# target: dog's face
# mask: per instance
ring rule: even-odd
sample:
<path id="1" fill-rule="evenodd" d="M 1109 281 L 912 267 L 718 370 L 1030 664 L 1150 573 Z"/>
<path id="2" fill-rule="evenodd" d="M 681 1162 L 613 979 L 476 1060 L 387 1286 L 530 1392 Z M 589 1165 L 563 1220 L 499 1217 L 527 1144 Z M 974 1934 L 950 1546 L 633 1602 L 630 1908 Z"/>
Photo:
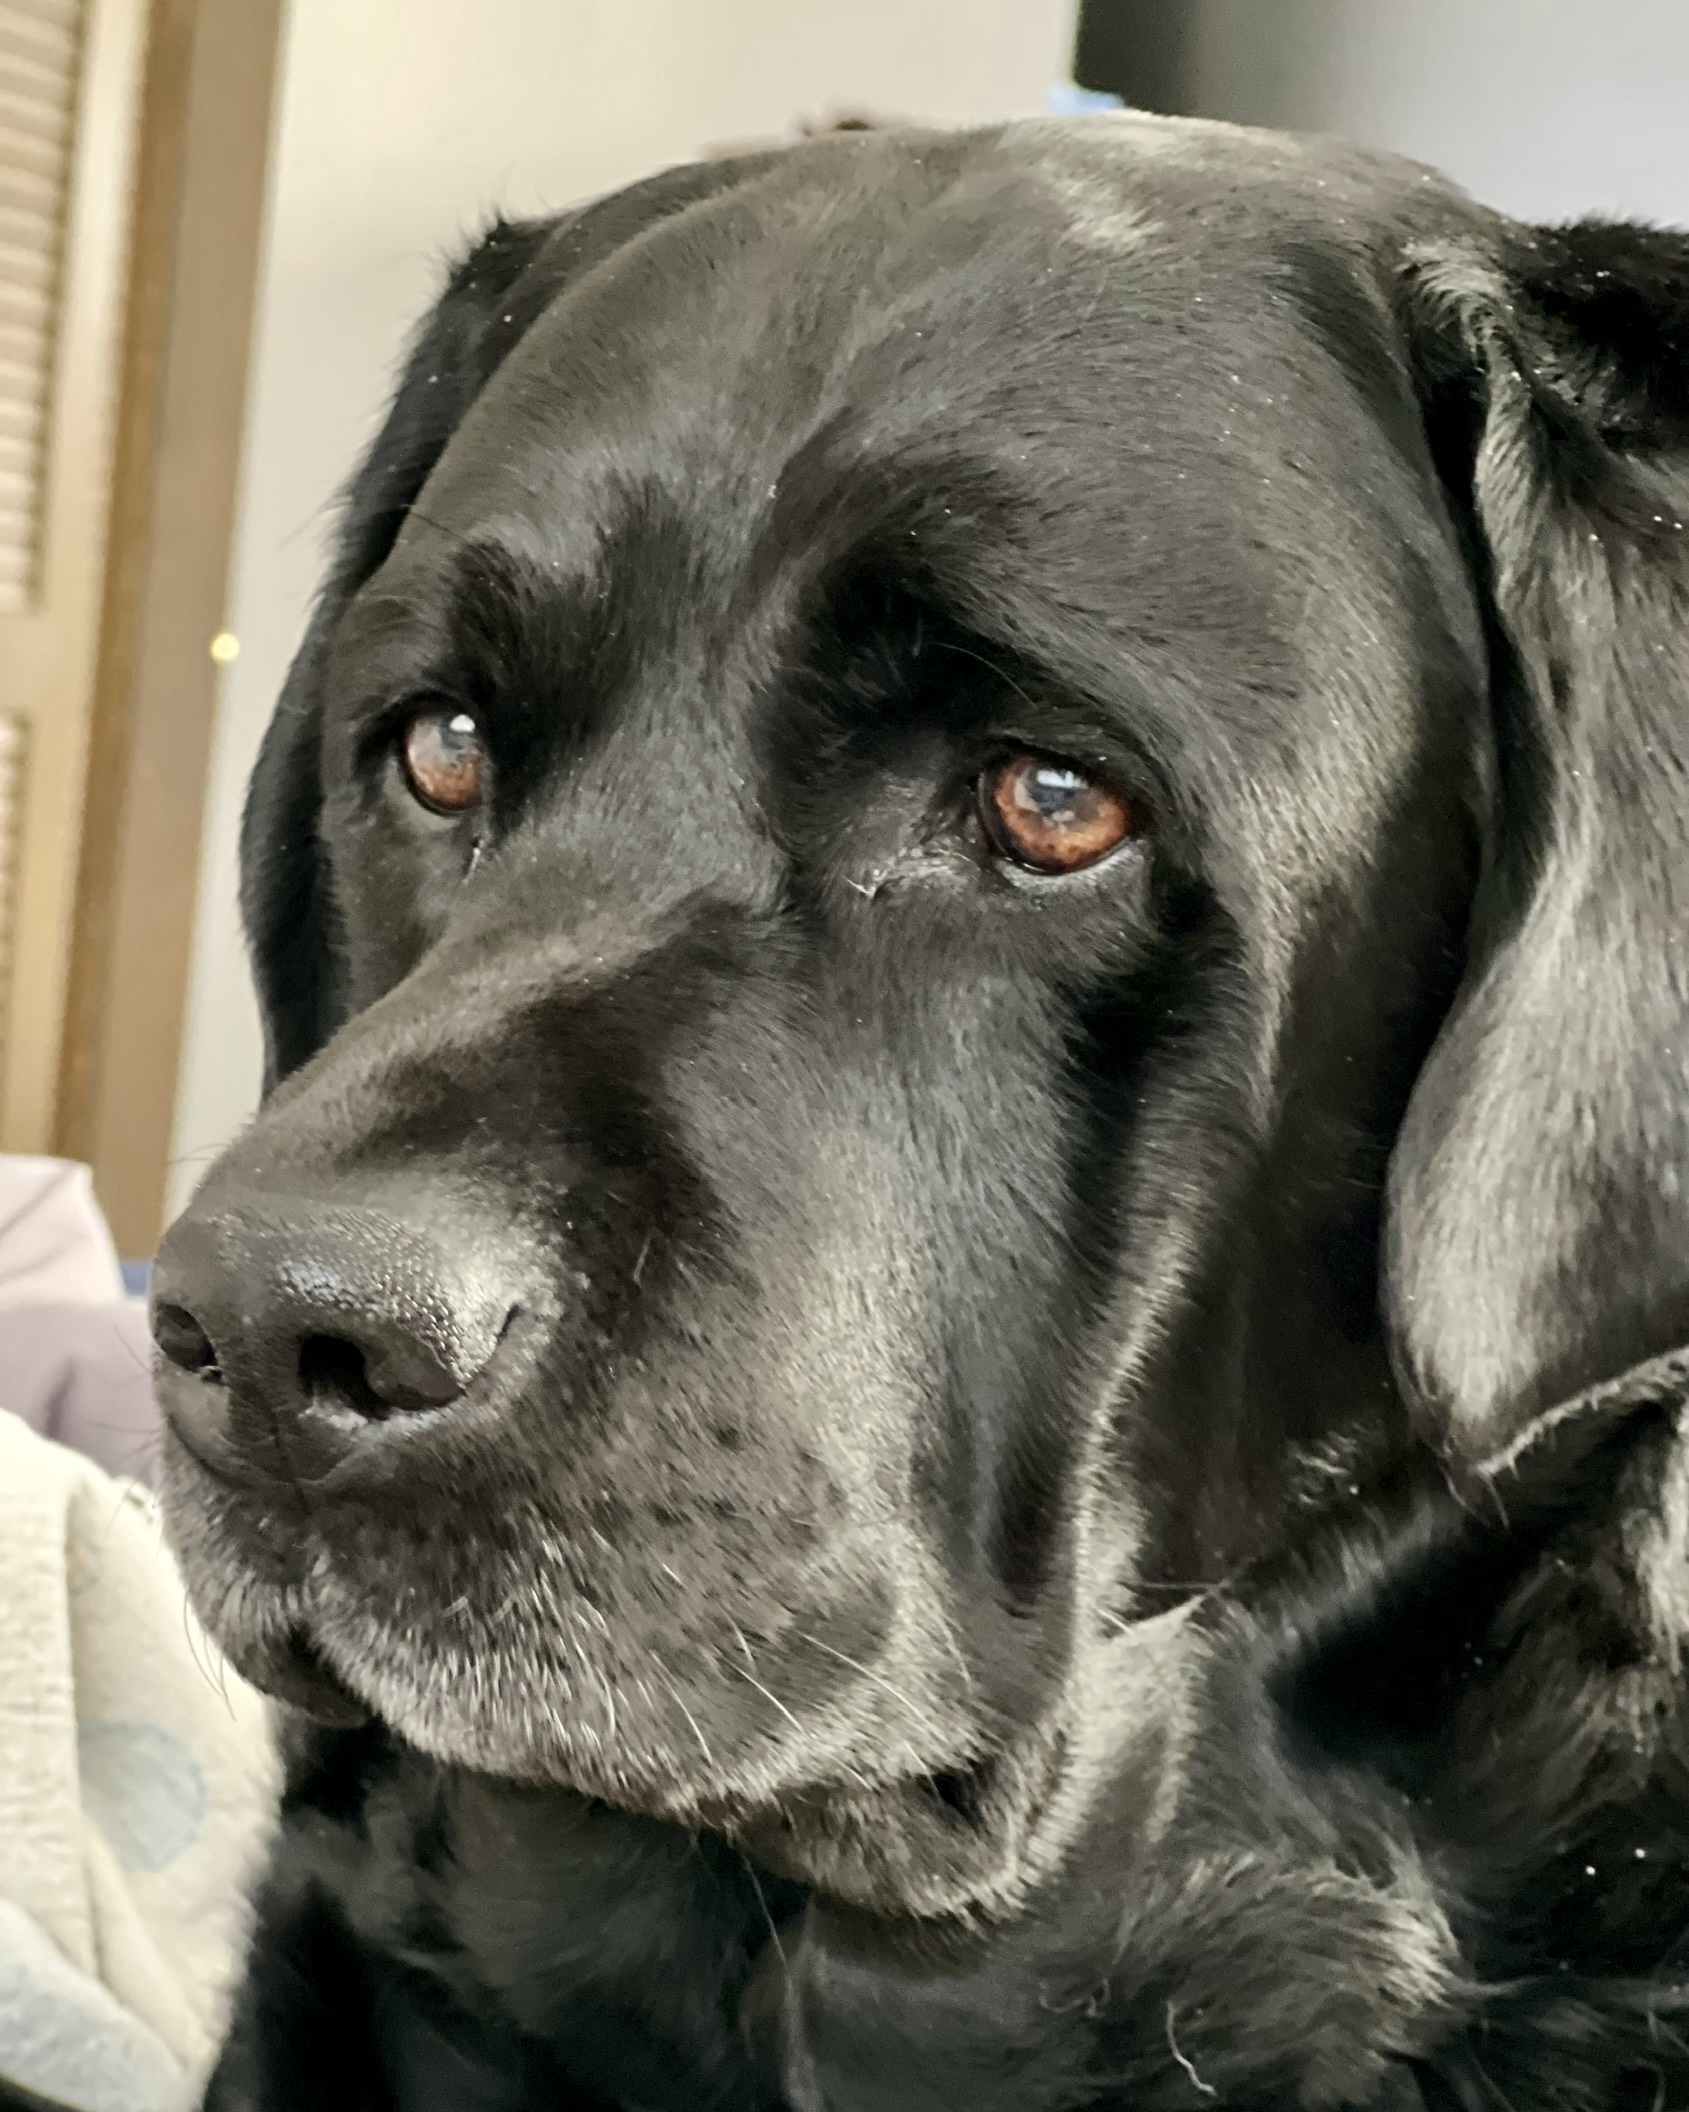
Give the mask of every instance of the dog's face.
<path id="1" fill-rule="evenodd" d="M 422 340 L 262 766 L 249 821 L 249 902 L 280 1082 L 170 1239 L 158 1271 L 174 1531 L 197 1603 L 245 1671 L 326 1707 L 350 1693 L 430 1753 L 717 1827 L 832 1895 L 885 1908 L 1002 1904 L 1023 1889 L 1098 1769 L 1152 1778 L 1188 1609 L 1426 1440 L 1475 1457 L 1557 1390 L 1674 1336 L 1688 1264 L 1637 1269 L 1626 1205 L 1582 1304 L 1555 1291 L 1597 1248 L 1552 1168 L 1524 1204 L 1488 1174 L 1456 1208 L 1444 1175 L 1506 1038 L 1484 1018 L 1558 840 L 1539 796 L 1518 852 L 1500 805 L 1521 764 L 1497 718 L 1532 678 L 1494 596 L 1493 509 L 1472 469 L 1487 399 L 1471 283 L 1502 272 L 1489 222 L 1417 171 L 1281 142 L 1127 120 L 948 139 L 870 135 L 666 178 L 553 226 L 495 235 Z M 1580 1047 L 1559 1075 L 1484 1131 L 1489 1154 L 1530 1154 L 1589 1066 Z M 1381 1293 L 1379 1243 L 1394 1152 L 1391 1278 Z M 1590 1147 L 1621 1189 L 1633 1146 Z"/>

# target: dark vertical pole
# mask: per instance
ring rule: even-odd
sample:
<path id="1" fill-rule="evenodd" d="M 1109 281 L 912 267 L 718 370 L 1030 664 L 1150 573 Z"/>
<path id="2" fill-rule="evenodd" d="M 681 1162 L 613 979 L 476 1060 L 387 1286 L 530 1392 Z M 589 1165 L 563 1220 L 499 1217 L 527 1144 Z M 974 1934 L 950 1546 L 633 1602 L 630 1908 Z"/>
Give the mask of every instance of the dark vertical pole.
<path id="1" fill-rule="evenodd" d="M 1078 87 L 1117 94 L 1130 106 L 1175 115 L 1192 114 L 1194 90 L 1193 64 L 1195 0 L 1081 0 L 1075 47 L 1073 78 Z"/>

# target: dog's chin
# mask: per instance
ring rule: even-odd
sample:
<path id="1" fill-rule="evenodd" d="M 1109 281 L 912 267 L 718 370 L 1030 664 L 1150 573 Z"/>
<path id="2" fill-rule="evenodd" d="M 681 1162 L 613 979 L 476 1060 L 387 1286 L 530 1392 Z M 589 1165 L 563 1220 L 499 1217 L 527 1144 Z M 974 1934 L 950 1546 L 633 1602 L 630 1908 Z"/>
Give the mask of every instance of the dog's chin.
<path id="1" fill-rule="evenodd" d="M 1025 1891 L 1036 1830 L 1059 1793 L 1068 1755 L 1058 1734 L 1031 1737 L 1023 1747 L 955 1771 L 889 1782 L 881 1786 L 816 1788 L 786 1795 L 761 1810 L 721 1814 L 717 1828 L 762 1866 L 805 1885 L 819 1897 L 879 1918 L 995 1917 L 1012 1911 Z"/>
<path id="2" fill-rule="evenodd" d="M 516 1745 L 462 1707 L 463 1696 L 417 1696 L 380 1675 L 378 1658 L 352 1660 L 325 1643 L 291 1606 L 276 1606 L 274 1619 L 249 1618 L 244 1632 L 220 1636 L 225 1651 L 245 1679 L 290 1709 L 325 1727 L 348 1728 L 379 1719 L 408 1744 L 444 1764 L 491 1778 L 565 1788 L 632 1815 L 719 1834 L 770 1871 L 846 1908 L 878 1917 L 917 1918 L 1005 1912 L 1016 1900 L 1029 1836 L 1058 1786 L 1065 1752 L 1059 1739 L 1033 1739 L 1025 1749 L 940 1773 L 863 1783 L 796 1785 L 768 1780 L 753 1763 L 706 1781 L 659 1746 L 646 1751 L 632 1739 L 616 1747 L 559 1736 L 544 1749 Z"/>
<path id="3" fill-rule="evenodd" d="M 333 1669 L 301 1626 L 282 1631 L 258 1644 L 224 1646 L 234 1665 L 251 1685 L 318 1724 L 333 1728 L 354 1728 L 370 1721 L 374 1712 Z"/>
<path id="4" fill-rule="evenodd" d="M 235 1668 L 253 1685 L 305 1718 L 336 1729 L 378 1720 L 413 1749 L 444 1764 L 496 1780 L 567 1789 L 628 1813 L 721 1835 L 765 1867 L 850 1910 L 902 1918 L 1002 1912 L 1016 1902 L 1032 1830 L 1060 1786 L 1066 1750 L 1053 1734 L 1035 1732 L 1011 1750 L 928 1757 L 922 1772 L 868 1773 L 863 1765 L 871 1739 L 839 1764 L 806 1765 L 768 1740 L 725 1741 L 705 1696 L 659 1688 L 616 1700 L 605 1677 L 551 1665 L 548 1677 L 518 1676 L 522 1653 L 405 1633 L 370 1615 L 363 1594 L 339 1604 L 287 1539 L 250 1549 L 243 1518 L 224 1503 L 218 1480 L 182 1460 L 171 1532 L 196 1607 Z"/>
<path id="5" fill-rule="evenodd" d="M 488 1751 L 472 1726 L 455 1735 L 434 1724 L 417 1741 L 439 1757 L 487 1774 L 544 1780 L 635 1816 L 720 1836 L 769 1872 L 802 1885 L 819 1898 L 872 1917 L 902 1920 L 962 1916 L 992 1918 L 1011 1911 L 1022 1895 L 1028 1848 L 1039 1821 L 1059 1791 L 1067 1754 L 1059 1739 L 1029 1741 L 1026 1749 L 942 1773 L 845 1782 L 773 1782 L 749 1755 L 742 1775 L 703 1784 L 695 1768 L 676 1763 L 671 1753 L 567 1747 L 513 1768 Z"/>

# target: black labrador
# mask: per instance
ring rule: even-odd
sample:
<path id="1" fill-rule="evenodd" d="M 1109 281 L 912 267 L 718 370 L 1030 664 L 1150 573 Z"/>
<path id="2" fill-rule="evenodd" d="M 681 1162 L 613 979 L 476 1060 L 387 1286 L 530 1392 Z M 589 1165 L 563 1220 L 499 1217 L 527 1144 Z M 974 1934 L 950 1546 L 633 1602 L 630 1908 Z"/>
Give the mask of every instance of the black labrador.
<path id="1" fill-rule="evenodd" d="M 246 822 L 245 906 L 269 1030 L 270 1095 L 169 1236 L 156 1273 L 172 1531 L 198 1608 L 245 1674 L 297 1706 L 285 1813 L 213 2106 L 220 2112 L 1054 2112 L 1058 2111 L 1642 2112 L 1689 2105 L 1689 1447 L 1689 237 L 1615 225 L 1539 230 L 1501 221 L 1420 167 L 1326 143 L 1134 116 L 841 137 L 671 172 L 560 218 L 495 226 L 449 280 L 351 496 L 330 576 L 258 764 Z"/>

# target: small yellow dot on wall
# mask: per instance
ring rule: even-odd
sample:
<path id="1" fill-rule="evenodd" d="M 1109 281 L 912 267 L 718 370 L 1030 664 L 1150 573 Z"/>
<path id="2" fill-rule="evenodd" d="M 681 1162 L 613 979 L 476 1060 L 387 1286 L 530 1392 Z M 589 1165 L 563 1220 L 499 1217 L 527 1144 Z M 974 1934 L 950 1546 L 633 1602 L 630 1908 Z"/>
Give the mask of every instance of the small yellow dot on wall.
<path id="1" fill-rule="evenodd" d="M 240 642 L 232 632 L 223 631 L 215 635 L 210 642 L 209 649 L 210 656 L 217 665 L 226 665 L 237 659 L 240 649 Z"/>

